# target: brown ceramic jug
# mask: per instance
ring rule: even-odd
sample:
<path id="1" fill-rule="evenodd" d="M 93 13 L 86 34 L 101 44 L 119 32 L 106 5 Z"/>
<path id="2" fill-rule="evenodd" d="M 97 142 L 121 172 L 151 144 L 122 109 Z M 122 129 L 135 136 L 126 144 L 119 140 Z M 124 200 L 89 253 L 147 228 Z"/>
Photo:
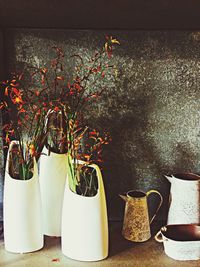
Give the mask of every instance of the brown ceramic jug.
<path id="1" fill-rule="evenodd" d="M 123 226 L 122 235 L 127 239 L 131 241 L 138 242 L 142 242 L 148 240 L 151 236 L 150 230 L 150 226 L 162 204 L 163 200 L 162 195 L 156 190 L 151 190 L 146 193 L 145 193 L 141 191 L 131 190 L 132 191 L 128 191 L 126 195 L 120 195 L 120 196 L 126 203 L 125 209 Z M 149 220 L 148 207 L 147 200 L 148 196 L 153 193 L 158 194 L 160 198 L 160 201 L 156 211 L 151 220 Z"/>

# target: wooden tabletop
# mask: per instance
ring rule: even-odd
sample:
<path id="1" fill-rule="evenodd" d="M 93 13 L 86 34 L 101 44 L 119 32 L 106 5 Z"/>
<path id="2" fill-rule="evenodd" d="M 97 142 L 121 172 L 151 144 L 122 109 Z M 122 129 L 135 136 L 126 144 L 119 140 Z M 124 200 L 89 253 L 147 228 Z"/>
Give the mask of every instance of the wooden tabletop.
<path id="1" fill-rule="evenodd" d="M 163 245 L 155 241 L 153 237 L 148 241 L 141 243 L 134 243 L 126 240 L 121 236 L 121 232 L 122 222 L 116 223 L 111 223 L 110 228 L 110 246 L 109 257 L 103 261 L 95 262 L 80 262 L 72 260 L 64 256 L 61 251 L 60 242 L 61 242 L 60 238 L 45 237 L 45 244 L 43 249 L 39 251 L 33 253 L 21 254 L 16 254 L 10 253 L 5 251 L 4 247 L 3 238 L 1 238 L 0 243 L 0 267 L 38 267 L 40 266 L 45 267 L 54 266 L 65 267 L 63 266 L 78 267 L 80 266 L 87 267 L 93 266 L 98 267 L 98 266 L 105 267 L 109 266 L 118 267 L 127 267 L 131 266 L 138 267 L 174 267 L 178 266 L 185 267 L 196 267 L 200 266 L 200 260 L 196 261 L 176 261 L 166 256 L 163 249 Z"/>

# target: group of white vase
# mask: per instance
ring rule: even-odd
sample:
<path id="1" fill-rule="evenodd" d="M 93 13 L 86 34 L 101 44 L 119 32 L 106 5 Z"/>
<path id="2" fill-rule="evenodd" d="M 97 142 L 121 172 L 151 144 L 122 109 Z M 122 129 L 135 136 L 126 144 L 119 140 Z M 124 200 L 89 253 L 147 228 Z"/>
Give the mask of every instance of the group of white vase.
<path id="1" fill-rule="evenodd" d="M 105 259 L 108 255 L 108 224 L 106 202 L 103 181 L 100 169 L 97 165 L 91 165 L 96 171 L 98 182 L 98 191 L 96 195 L 92 197 L 82 196 L 75 193 L 70 190 L 67 176 L 67 158 L 66 154 L 58 154 L 51 152 L 50 155 L 45 147 L 40 158 L 39 167 L 39 175 L 36 160 L 34 163 L 34 169 L 32 178 L 28 180 L 18 180 L 11 177 L 9 173 L 8 161 L 9 153 L 13 144 L 17 142 L 12 140 L 8 153 L 6 165 L 4 192 L 4 237 L 5 249 L 10 252 L 17 253 L 24 253 L 36 251 L 42 248 L 44 244 L 44 235 L 55 237 L 61 237 L 61 247 L 63 254 L 72 259 L 83 261 L 95 261 Z"/>

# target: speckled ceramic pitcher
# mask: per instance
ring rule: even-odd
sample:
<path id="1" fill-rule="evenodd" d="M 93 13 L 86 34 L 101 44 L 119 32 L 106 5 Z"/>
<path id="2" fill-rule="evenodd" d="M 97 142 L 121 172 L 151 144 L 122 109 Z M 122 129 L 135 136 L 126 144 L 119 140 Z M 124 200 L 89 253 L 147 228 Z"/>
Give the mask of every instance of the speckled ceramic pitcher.
<path id="1" fill-rule="evenodd" d="M 165 176 L 171 184 L 169 207 L 168 218 L 167 224 L 200 224 L 200 176 L 196 174 L 190 173 L 177 173 L 170 176 Z"/>
<path id="2" fill-rule="evenodd" d="M 150 230 L 150 226 L 162 204 L 163 200 L 162 195 L 156 190 L 151 190 L 146 193 L 145 193 L 141 191 L 136 191 L 132 190 L 127 192 L 126 196 L 122 195 L 119 196 L 126 202 L 124 218 L 122 234 L 125 238 L 131 241 L 138 242 L 142 242 L 148 240 L 151 236 Z M 149 219 L 147 200 L 148 196 L 153 193 L 158 194 L 160 198 L 160 201 L 157 209 L 150 221 Z"/>

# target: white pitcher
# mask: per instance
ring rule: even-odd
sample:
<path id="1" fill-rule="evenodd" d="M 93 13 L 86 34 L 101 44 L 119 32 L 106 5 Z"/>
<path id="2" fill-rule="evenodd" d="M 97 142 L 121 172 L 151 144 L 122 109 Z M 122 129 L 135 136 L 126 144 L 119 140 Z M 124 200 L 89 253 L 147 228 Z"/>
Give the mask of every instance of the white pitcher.
<path id="1" fill-rule="evenodd" d="M 170 176 L 165 176 L 171 184 L 170 203 L 168 215 L 168 219 L 167 224 L 200 224 L 200 176 L 192 173 L 178 173 Z"/>

